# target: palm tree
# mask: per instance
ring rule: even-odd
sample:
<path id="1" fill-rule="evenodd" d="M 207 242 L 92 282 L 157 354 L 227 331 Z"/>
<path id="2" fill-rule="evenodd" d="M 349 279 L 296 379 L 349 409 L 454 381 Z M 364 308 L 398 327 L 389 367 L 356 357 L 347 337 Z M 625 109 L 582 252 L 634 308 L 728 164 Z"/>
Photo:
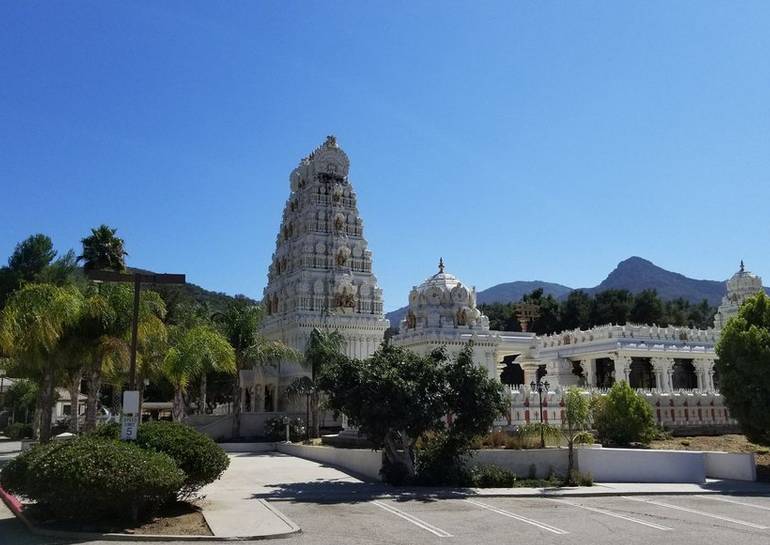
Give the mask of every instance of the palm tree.
<path id="1" fill-rule="evenodd" d="M 117 229 L 112 228 L 105 224 L 103 224 L 97 228 L 93 228 L 90 235 L 81 240 L 83 247 L 83 254 L 77 257 L 78 261 L 84 261 L 84 270 L 110 270 L 121 271 L 125 270 L 125 256 L 129 255 L 125 251 L 123 239 L 116 236 Z"/>
<path id="2" fill-rule="evenodd" d="M 230 302 L 224 312 L 214 314 L 212 318 L 217 324 L 235 351 L 235 361 L 236 365 L 233 392 L 233 412 L 232 435 L 235 439 L 240 436 L 241 407 L 240 402 L 240 371 L 250 366 L 259 366 L 272 364 L 283 359 L 294 359 L 298 355 L 295 351 L 278 341 L 269 341 L 257 333 L 263 317 L 263 311 L 261 307 L 242 297 L 238 297 Z"/>
<path id="3" fill-rule="evenodd" d="M 11 356 L 27 376 L 40 384 L 38 401 L 39 421 L 36 417 L 36 433 L 42 443 L 49 440 L 56 382 L 60 369 L 57 369 L 54 354 L 66 329 L 77 320 L 83 304 L 82 295 L 74 288 L 59 287 L 49 284 L 27 284 L 12 294 L 0 315 L 0 345 L 5 353 Z"/>
<path id="4" fill-rule="evenodd" d="M 190 381 L 201 374 L 206 367 L 225 372 L 236 372 L 236 353 L 224 335 L 209 326 L 201 325 L 190 329 L 176 332 L 176 339 L 172 347 L 166 355 L 164 365 L 164 373 L 175 388 L 172 413 L 174 421 L 181 421 L 184 416 L 184 394 Z"/>
<path id="5" fill-rule="evenodd" d="M 287 394 L 293 397 L 305 395 L 310 405 L 311 424 L 307 427 L 312 430 L 310 436 L 315 437 L 320 437 L 320 403 L 321 393 L 318 383 L 318 378 L 325 367 L 329 363 L 335 361 L 344 356 L 342 350 L 345 343 L 344 336 L 337 331 L 323 331 L 315 327 L 310 335 L 305 351 L 303 366 L 310 371 L 310 377 L 302 377 L 295 380 L 287 390 Z"/>

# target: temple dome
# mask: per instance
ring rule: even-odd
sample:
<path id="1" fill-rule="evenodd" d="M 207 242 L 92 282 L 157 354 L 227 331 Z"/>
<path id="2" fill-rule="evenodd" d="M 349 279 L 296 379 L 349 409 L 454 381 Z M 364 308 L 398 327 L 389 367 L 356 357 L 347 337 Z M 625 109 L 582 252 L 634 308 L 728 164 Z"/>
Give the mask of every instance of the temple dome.
<path id="1" fill-rule="evenodd" d="M 453 328 L 488 329 L 488 319 L 476 307 L 476 297 L 475 288 L 465 286 L 457 277 L 445 271 L 444 260 L 440 259 L 438 272 L 411 290 L 409 298 L 409 307 L 405 318 L 400 325 L 403 332 L 412 329 L 435 328 Z"/>
<path id="2" fill-rule="evenodd" d="M 737 314 L 741 304 L 748 298 L 763 290 L 762 278 L 746 270 L 743 261 L 741 261 L 739 270 L 726 282 L 727 292 L 722 301 L 715 316 L 714 323 L 716 328 L 721 329 L 726 324 L 728 319 Z"/>

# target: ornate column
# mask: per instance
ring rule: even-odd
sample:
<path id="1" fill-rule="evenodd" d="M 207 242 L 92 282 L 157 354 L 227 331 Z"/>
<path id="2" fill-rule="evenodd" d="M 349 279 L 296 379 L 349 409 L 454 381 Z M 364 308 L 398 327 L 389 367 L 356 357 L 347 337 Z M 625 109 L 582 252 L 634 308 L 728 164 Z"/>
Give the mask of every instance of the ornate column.
<path id="1" fill-rule="evenodd" d="M 539 367 L 539 363 L 537 361 L 529 360 L 524 360 L 519 362 L 521 367 L 524 372 L 524 381 L 525 385 L 529 385 L 532 382 L 536 382 L 537 376 L 537 371 Z"/>
<path id="2" fill-rule="evenodd" d="M 241 384 L 240 391 L 240 399 L 239 401 L 240 405 L 240 409 L 242 413 L 245 412 L 246 406 L 246 389 L 247 388 L 242 385 Z"/>
<path id="3" fill-rule="evenodd" d="M 581 360 L 581 364 L 586 381 L 586 386 L 591 388 L 596 386 L 596 378 L 595 359 L 591 358 Z"/>
<path id="4" fill-rule="evenodd" d="M 670 378 L 674 362 L 673 358 L 661 357 L 651 357 L 651 363 L 655 371 L 656 379 L 656 388 L 661 392 L 671 392 L 672 390 Z"/>
<path id="5" fill-rule="evenodd" d="M 624 355 L 614 354 L 609 356 L 613 362 L 614 366 L 615 381 L 621 380 L 625 380 L 626 383 L 629 383 L 630 366 L 631 362 L 631 357 Z"/>
<path id="6" fill-rule="evenodd" d="M 704 370 L 705 372 L 706 385 L 705 387 L 707 392 L 714 392 L 716 389 L 714 383 L 715 366 L 715 362 L 714 358 L 709 360 L 705 360 Z"/>

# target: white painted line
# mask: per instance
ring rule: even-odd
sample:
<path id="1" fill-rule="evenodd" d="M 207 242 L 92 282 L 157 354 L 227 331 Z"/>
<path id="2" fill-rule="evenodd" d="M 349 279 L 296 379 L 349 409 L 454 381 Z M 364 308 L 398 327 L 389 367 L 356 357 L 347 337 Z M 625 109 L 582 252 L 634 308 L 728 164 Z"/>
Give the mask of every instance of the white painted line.
<path id="1" fill-rule="evenodd" d="M 554 501 L 578 508 L 602 514 L 635 523 L 662 531 L 668 531 L 673 530 L 672 528 L 639 519 L 603 509 L 582 505 L 563 500 L 552 500 Z"/>
<path id="2" fill-rule="evenodd" d="M 694 497 L 707 499 L 729 503 L 738 505 L 743 506 L 750 507 L 762 510 L 770 511 L 770 507 L 744 502 L 739 501 L 722 497 L 723 496 L 705 495 L 698 495 Z"/>
<path id="3" fill-rule="evenodd" d="M 376 500 L 371 502 L 372 504 L 413 524 L 439 537 L 453 537 L 451 534 L 426 522 L 396 508 Z"/>
<path id="4" fill-rule="evenodd" d="M 527 518 L 522 516 L 484 503 L 469 499 L 466 499 L 465 501 L 479 507 L 504 516 L 529 524 L 558 535 L 565 535 L 570 533 L 566 531 L 532 519 Z"/>
<path id="5" fill-rule="evenodd" d="M 704 512 L 702 511 L 674 505 L 658 501 L 625 496 L 622 498 L 626 499 L 655 505 L 666 508 L 690 513 L 706 517 L 724 521 L 757 529 L 763 530 L 769 527 L 745 521 Z"/>

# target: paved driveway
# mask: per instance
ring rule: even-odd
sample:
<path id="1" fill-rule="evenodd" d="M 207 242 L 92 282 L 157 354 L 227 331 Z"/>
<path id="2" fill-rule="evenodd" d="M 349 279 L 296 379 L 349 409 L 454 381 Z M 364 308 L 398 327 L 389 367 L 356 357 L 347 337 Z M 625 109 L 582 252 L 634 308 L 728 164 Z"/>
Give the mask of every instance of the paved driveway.
<path id="1" fill-rule="evenodd" d="M 679 545 L 702 545 L 706 543 L 737 545 L 765 545 L 770 542 L 770 495 L 668 495 L 549 498 L 487 497 L 455 498 L 421 498 L 405 494 L 382 499 L 379 495 L 387 486 L 362 482 L 334 468 L 277 453 L 233 455 L 231 468 L 209 500 L 216 501 L 219 494 L 235 499 L 267 498 L 272 506 L 299 525 L 303 532 L 277 541 L 293 545 L 447 544 L 474 545 L 481 543 L 596 544 L 648 545 L 657 542 L 675 542 Z M 53 541 L 31 537 L 0 507 L 0 544 L 37 545 Z M 101 545 L 105 542 L 82 542 L 91 545 Z"/>

